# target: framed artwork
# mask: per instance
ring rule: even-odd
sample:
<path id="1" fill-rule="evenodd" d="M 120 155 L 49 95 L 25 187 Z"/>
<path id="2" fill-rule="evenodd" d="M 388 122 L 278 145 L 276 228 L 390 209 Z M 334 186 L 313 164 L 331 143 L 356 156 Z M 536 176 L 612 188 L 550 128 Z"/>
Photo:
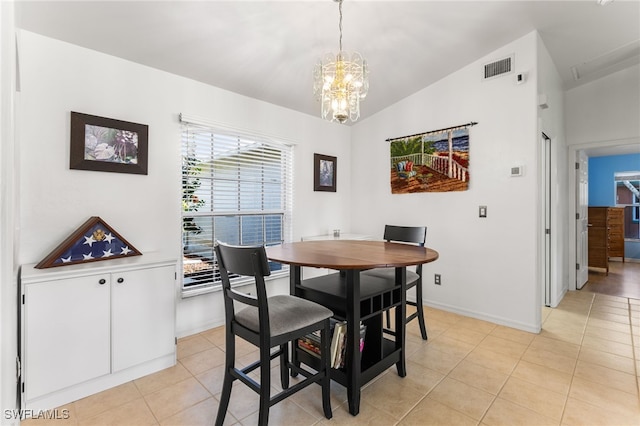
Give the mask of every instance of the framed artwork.
<path id="1" fill-rule="evenodd" d="M 315 153 L 314 156 L 314 191 L 319 191 L 336 192 L 337 168 L 337 158 L 334 157 Z"/>
<path id="2" fill-rule="evenodd" d="M 147 174 L 148 158 L 148 126 L 141 124 L 101 117 L 75 112 L 71 112 L 71 121 L 70 168 L 74 169 L 137 174 Z"/>
<path id="3" fill-rule="evenodd" d="M 400 194 L 430 192 L 441 192 L 464 191 L 468 190 L 470 179 L 470 139 L 469 128 L 477 124 L 477 121 L 461 125 L 417 134 L 389 139 L 390 145 L 390 181 L 392 194 Z"/>

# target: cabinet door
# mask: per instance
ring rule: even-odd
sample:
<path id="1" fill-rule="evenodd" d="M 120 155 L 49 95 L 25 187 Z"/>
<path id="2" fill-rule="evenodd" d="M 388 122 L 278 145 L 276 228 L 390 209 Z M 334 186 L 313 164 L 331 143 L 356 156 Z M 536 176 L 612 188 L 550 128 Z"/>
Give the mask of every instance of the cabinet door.
<path id="1" fill-rule="evenodd" d="M 175 266 L 164 266 L 112 274 L 112 367 L 113 373 L 168 354 L 175 352 Z"/>
<path id="2" fill-rule="evenodd" d="M 28 400 L 110 373 L 110 294 L 109 275 L 99 275 L 25 285 L 24 325 L 25 349 L 24 355 L 25 391 Z"/>

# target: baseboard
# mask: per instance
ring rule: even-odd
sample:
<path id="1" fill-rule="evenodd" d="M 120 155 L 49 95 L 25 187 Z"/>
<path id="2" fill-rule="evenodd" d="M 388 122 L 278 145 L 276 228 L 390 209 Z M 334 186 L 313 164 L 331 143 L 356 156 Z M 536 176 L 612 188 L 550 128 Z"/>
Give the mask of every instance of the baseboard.
<path id="1" fill-rule="evenodd" d="M 463 309 L 455 306 L 428 301 L 422 303 L 430 307 L 458 314 L 477 319 L 486 321 L 532 333 L 539 333 L 541 329 L 541 325 L 528 324 L 502 317 L 491 315 L 484 313 Z"/>
<path id="2" fill-rule="evenodd" d="M 189 329 L 176 331 L 177 338 L 182 338 L 197 334 L 207 330 L 221 326 L 225 324 L 224 322 L 214 321 L 216 322 L 209 322 L 200 325 L 196 327 L 193 327 Z"/>
<path id="3" fill-rule="evenodd" d="M 568 291 L 569 291 L 568 288 L 562 288 L 559 294 L 553 299 L 550 307 L 552 308 L 556 308 L 560 302 L 561 302 Z"/>

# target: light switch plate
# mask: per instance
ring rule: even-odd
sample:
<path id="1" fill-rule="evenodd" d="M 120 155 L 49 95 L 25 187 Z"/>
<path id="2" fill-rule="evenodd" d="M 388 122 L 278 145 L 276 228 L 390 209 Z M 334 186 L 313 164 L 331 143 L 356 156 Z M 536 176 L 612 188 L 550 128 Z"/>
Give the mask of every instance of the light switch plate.
<path id="1" fill-rule="evenodd" d="M 510 172 L 510 176 L 512 177 L 516 177 L 523 176 L 523 166 L 522 166 L 518 165 L 520 166 L 515 166 L 511 167 Z"/>
<path id="2" fill-rule="evenodd" d="M 486 218 L 487 216 L 487 206 L 479 206 L 479 217 L 482 218 Z"/>

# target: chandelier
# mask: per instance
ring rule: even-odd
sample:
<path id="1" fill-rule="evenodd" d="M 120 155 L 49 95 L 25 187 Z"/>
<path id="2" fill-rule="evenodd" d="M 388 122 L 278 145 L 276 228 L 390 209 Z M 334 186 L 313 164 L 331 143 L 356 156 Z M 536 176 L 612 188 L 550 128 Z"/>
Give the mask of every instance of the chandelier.
<path id="1" fill-rule="evenodd" d="M 314 71 L 314 94 L 321 103 L 321 117 L 326 120 L 344 123 L 348 120 L 355 121 L 360 117 L 360 100 L 366 97 L 369 85 L 368 78 L 368 68 L 365 59 L 357 52 L 350 53 L 342 51 L 342 0 L 333 0 L 339 4 L 339 14 L 340 18 L 339 25 L 340 34 L 339 45 L 339 52 L 336 56 L 328 52 L 316 65 Z"/>

